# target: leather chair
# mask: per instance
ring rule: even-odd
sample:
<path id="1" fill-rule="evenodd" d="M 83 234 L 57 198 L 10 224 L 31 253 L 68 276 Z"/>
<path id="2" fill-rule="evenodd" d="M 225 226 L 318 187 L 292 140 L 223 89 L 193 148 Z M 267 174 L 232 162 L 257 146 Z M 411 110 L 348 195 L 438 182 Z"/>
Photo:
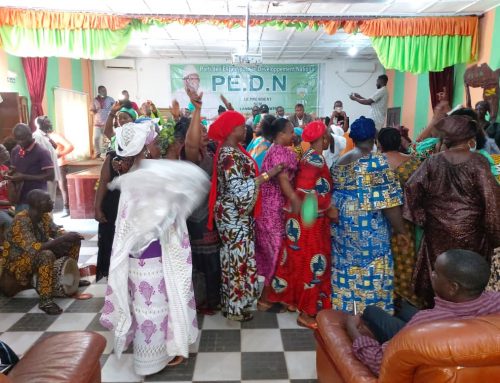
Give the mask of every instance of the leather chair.
<path id="1" fill-rule="evenodd" d="M 102 335 L 91 332 L 65 332 L 44 339 L 34 344 L 14 367 L 7 376 L 0 374 L 0 383 L 101 383 L 101 373 L 100 358 L 106 345 L 106 340 Z"/>
<path id="2" fill-rule="evenodd" d="M 394 337 L 385 351 L 379 379 L 362 363 L 353 354 L 351 341 L 345 328 L 346 313 L 329 310 L 324 310 L 318 314 L 318 328 L 315 332 L 317 343 L 316 362 L 319 383 L 496 383 L 500 382 L 500 314 L 469 319 L 437 321 L 409 327 L 402 330 Z"/>

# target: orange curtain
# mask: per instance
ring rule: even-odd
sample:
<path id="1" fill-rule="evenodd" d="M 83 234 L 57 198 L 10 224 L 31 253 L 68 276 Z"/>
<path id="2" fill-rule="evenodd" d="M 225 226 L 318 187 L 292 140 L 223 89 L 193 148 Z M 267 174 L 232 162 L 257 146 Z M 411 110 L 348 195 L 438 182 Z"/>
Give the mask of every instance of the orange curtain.
<path id="1" fill-rule="evenodd" d="M 436 17 L 414 18 L 385 18 L 364 20 L 359 23 L 359 31 L 365 35 L 372 37 L 393 37 L 416 36 L 472 36 L 471 56 L 476 58 L 478 46 L 478 37 L 479 19 L 475 16 L 464 16 L 462 17 Z M 348 30 L 344 27 L 347 33 L 352 33 L 352 30 Z M 352 28 L 351 23 L 347 28 Z"/>
<path id="2" fill-rule="evenodd" d="M 131 18 L 109 15 L 82 13 L 58 12 L 34 10 L 5 8 L 0 8 L 0 25 L 14 26 L 32 29 L 64 29 L 68 30 L 83 29 L 102 29 L 117 30 L 125 28 L 132 20 Z"/>

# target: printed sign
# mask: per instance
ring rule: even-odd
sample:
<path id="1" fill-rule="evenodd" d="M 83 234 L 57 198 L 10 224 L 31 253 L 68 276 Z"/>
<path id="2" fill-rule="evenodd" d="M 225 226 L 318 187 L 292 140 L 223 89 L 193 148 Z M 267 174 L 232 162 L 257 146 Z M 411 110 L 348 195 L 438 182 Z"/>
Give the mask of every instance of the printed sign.
<path id="1" fill-rule="evenodd" d="M 232 104 L 235 109 L 245 114 L 250 114 L 252 107 L 264 104 L 269 105 L 270 113 L 274 114 L 276 107 L 283 106 L 287 115 L 294 113 L 294 108 L 297 103 L 303 104 L 307 113 L 317 113 L 318 109 L 319 64 L 268 64 L 248 67 L 225 64 L 212 64 L 184 65 L 170 64 L 172 98 L 179 100 L 181 108 L 186 108 L 190 102 L 185 91 L 187 86 L 203 92 L 203 102 L 202 115 L 210 120 L 216 118 L 219 106 L 224 104 L 220 99 L 220 94 L 224 95 Z"/>

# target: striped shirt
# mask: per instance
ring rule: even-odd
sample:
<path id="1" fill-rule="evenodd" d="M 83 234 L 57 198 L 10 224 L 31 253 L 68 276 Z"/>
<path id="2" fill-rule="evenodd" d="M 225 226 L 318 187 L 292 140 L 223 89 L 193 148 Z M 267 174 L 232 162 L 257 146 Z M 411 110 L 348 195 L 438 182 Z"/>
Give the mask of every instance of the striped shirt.
<path id="1" fill-rule="evenodd" d="M 444 300 L 435 296 L 435 307 L 431 309 L 419 311 L 405 326 L 411 326 L 419 324 L 438 320 L 459 319 L 467 319 L 496 313 L 500 313 L 500 292 L 483 292 L 479 298 L 467 302 L 457 303 Z M 356 357 L 368 367 L 375 375 L 379 375 L 384 350 L 388 345 L 390 340 L 381 345 L 377 340 L 367 336 L 363 336 L 354 340 L 353 345 L 353 350 Z"/>

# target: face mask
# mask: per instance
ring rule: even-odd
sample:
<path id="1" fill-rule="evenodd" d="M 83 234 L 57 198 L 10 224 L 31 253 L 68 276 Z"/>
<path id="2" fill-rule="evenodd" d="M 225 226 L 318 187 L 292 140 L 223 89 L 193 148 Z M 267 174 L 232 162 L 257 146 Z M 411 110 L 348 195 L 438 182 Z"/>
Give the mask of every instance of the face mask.
<path id="1" fill-rule="evenodd" d="M 335 107 L 335 111 L 338 113 L 341 113 L 343 111 L 343 107 Z"/>

